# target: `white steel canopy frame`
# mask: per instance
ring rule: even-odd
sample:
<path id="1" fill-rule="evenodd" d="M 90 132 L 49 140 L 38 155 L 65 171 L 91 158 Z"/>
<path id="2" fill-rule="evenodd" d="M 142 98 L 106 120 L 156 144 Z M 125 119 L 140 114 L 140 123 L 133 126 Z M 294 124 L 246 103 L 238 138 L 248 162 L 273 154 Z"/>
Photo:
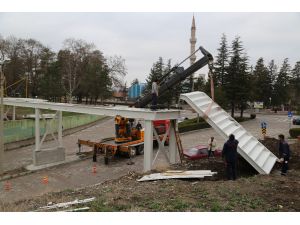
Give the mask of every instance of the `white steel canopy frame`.
<path id="1" fill-rule="evenodd" d="M 153 161 L 153 135 L 156 136 L 159 146 L 159 151 L 164 151 L 164 144 L 167 134 L 161 142 L 153 128 L 153 120 L 177 120 L 180 116 L 180 110 L 163 110 L 151 111 L 150 109 L 136 108 L 132 108 L 124 106 L 105 107 L 63 103 L 52 103 L 45 100 L 39 99 L 17 98 L 4 98 L 4 105 L 35 108 L 35 127 L 36 125 L 35 142 L 36 145 L 33 151 L 33 160 L 35 165 L 35 152 L 41 150 L 40 142 L 39 121 L 40 109 L 57 110 L 59 120 L 58 133 L 58 139 L 59 147 L 62 147 L 62 111 L 81 113 L 87 114 L 112 116 L 120 115 L 129 118 L 137 118 L 145 120 L 144 149 L 144 171 L 148 171 L 152 169 Z M 170 128 L 165 132 L 169 134 L 169 154 L 168 159 L 171 164 L 176 163 L 177 148 L 174 127 L 171 121 Z"/>

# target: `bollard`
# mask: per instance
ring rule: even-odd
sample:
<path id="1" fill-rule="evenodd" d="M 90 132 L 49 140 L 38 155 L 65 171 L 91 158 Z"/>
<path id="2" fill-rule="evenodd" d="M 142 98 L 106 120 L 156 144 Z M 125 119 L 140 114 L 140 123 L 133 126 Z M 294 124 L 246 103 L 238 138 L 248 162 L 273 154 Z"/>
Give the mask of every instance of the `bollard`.
<path id="1" fill-rule="evenodd" d="M 44 184 L 48 184 L 48 176 L 44 176 L 42 182 Z"/>
<path id="2" fill-rule="evenodd" d="M 6 191 L 10 191 L 11 189 L 11 183 L 8 181 L 6 181 L 4 185 L 5 192 Z"/>

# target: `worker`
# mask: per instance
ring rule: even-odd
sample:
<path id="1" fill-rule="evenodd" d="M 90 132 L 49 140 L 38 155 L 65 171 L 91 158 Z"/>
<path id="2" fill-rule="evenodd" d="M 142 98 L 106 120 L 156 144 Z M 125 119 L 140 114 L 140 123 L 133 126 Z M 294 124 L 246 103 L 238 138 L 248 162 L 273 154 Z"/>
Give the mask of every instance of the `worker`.
<path id="1" fill-rule="evenodd" d="M 120 124 L 119 126 L 120 121 L 120 117 L 118 114 L 115 118 L 115 132 L 117 139 L 120 135 L 119 136 L 119 132 Z"/>
<path id="2" fill-rule="evenodd" d="M 131 118 L 129 120 L 130 126 L 131 128 L 135 127 L 135 119 Z"/>
<path id="3" fill-rule="evenodd" d="M 129 120 L 127 118 L 125 121 L 126 137 L 130 137 L 131 135 L 131 124 Z"/>
<path id="4" fill-rule="evenodd" d="M 143 129 L 142 128 L 142 126 L 139 120 L 136 126 L 136 129 L 139 130 Z"/>
<path id="5" fill-rule="evenodd" d="M 156 110 L 157 108 L 158 92 L 158 80 L 156 77 L 152 83 L 152 89 L 151 94 L 152 92 L 152 105 L 151 109 L 153 110 Z"/>
<path id="6" fill-rule="evenodd" d="M 285 135 L 281 134 L 277 137 L 279 137 L 279 158 L 280 158 L 279 162 L 282 163 L 281 174 L 281 175 L 286 176 L 287 174 L 289 158 L 290 158 L 290 148 L 287 142 L 285 141 L 284 136 Z"/>
<path id="7" fill-rule="evenodd" d="M 213 136 L 208 140 L 208 159 L 210 159 L 211 155 L 214 159 L 215 157 L 214 153 L 216 146 L 216 142 Z"/>
<path id="8" fill-rule="evenodd" d="M 229 140 L 224 144 L 222 153 L 222 157 L 225 161 L 227 178 L 229 180 L 236 180 L 237 175 L 236 174 L 237 155 L 237 150 L 238 142 L 239 141 L 235 140 L 235 136 L 232 133 L 229 137 Z"/>

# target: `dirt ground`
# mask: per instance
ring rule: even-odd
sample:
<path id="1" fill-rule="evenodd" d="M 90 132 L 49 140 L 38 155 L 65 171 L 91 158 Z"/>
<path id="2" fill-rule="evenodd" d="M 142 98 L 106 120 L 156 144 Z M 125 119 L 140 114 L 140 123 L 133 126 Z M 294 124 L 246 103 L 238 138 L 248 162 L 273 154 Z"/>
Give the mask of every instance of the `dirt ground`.
<path id="1" fill-rule="evenodd" d="M 225 181 L 224 165 L 220 157 L 214 161 L 202 160 L 192 162 L 186 161 L 181 165 L 174 165 L 171 169 L 209 169 L 219 173 L 211 178 L 187 180 L 164 180 L 149 182 L 139 182 L 136 180 L 143 175 L 131 172 L 119 179 L 107 181 L 103 183 L 75 190 L 67 190 L 55 193 L 49 193 L 32 199 L 24 200 L 13 203 L 7 203 L 0 205 L 0 211 L 33 211 L 45 205 L 93 197 L 97 197 L 95 201 L 73 207 L 89 207 L 88 211 L 201 211 L 296 211 L 300 211 L 300 149 L 299 144 L 291 144 L 292 156 L 290 162 L 290 169 L 286 177 L 281 176 L 279 171 L 280 165 L 275 165 L 271 174 L 267 176 L 258 174 L 247 165 L 243 160 L 239 160 L 239 178 L 235 181 Z M 268 139 L 261 142 L 277 155 L 277 143 L 276 139 Z"/>

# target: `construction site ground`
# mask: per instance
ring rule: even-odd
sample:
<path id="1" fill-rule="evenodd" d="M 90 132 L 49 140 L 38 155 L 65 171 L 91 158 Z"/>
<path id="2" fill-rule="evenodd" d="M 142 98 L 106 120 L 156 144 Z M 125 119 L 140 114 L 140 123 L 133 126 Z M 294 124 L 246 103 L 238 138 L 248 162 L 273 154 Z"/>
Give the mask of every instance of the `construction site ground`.
<path id="1" fill-rule="evenodd" d="M 93 173 L 91 158 L 38 171 L 33 173 L 8 180 L 11 190 L 5 190 L 6 181 L 0 181 L 0 211 L 32 211 L 46 205 L 50 202 L 57 203 L 92 197 L 96 197 L 95 201 L 86 204 L 90 211 L 300 211 L 300 205 L 300 165 L 300 150 L 298 144 L 292 144 L 292 157 L 287 178 L 280 176 L 279 168 L 276 164 L 270 176 L 259 175 L 242 160 L 239 161 L 239 179 L 235 181 L 226 181 L 224 171 L 224 164 L 220 158 L 210 161 L 206 159 L 193 162 L 186 162 L 182 165 L 178 164 L 169 167 L 162 154 L 158 158 L 155 164 L 156 170 L 162 171 L 168 168 L 177 169 L 208 169 L 219 173 L 211 178 L 188 180 L 169 180 L 149 182 L 136 182 L 138 178 L 142 176 L 143 156 L 138 156 L 133 159 L 134 165 L 128 165 L 128 159 L 124 158 L 115 159 L 107 167 L 100 156 L 96 165 L 96 173 Z M 87 138 L 91 140 L 96 140 L 113 135 L 113 120 L 105 120 L 95 126 L 74 134 L 64 137 L 64 143 L 66 147 L 68 157 L 74 157 L 77 150 L 76 142 L 77 138 Z M 275 138 L 280 132 L 288 136 L 288 116 L 272 115 L 260 115 L 254 120 L 248 121 L 241 124 L 256 137 L 261 138 L 260 122 L 263 120 L 267 122 L 269 127 L 267 135 Z M 209 136 L 215 136 L 219 147 L 223 146 L 224 140 L 212 129 L 205 129 L 180 135 L 185 149 L 200 144 L 206 144 Z M 17 150 L 6 152 L 7 162 L 10 168 L 17 169 L 31 162 L 31 149 L 28 147 Z M 266 145 L 277 154 L 276 140 L 270 139 Z M 43 179 L 46 175 L 48 183 L 44 184 Z"/>

